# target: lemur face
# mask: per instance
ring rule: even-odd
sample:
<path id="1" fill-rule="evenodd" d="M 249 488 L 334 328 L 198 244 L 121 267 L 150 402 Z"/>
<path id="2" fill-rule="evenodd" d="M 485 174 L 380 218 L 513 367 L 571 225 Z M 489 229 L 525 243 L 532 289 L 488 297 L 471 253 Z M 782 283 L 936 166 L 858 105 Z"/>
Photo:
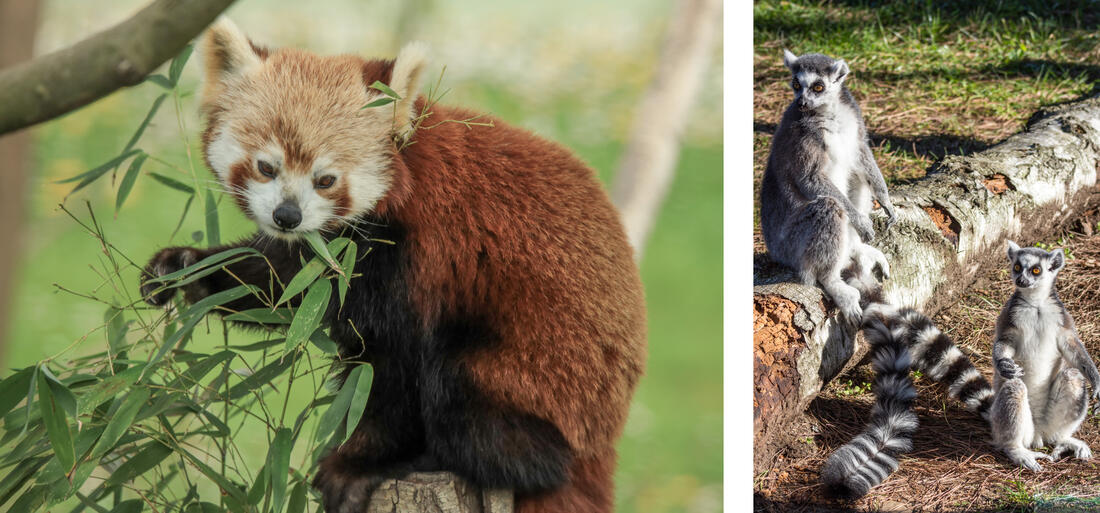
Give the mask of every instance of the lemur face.
<path id="1" fill-rule="evenodd" d="M 784 63 L 790 70 L 792 74 L 791 86 L 795 96 L 795 101 L 803 112 L 818 110 L 824 107 L 826 108 L 836 104 L 845 79 L 849 71 L 847 64 L 842 60 L 836 60 L 821 54 L 806 54 L 799 57 L 784 49 Z"/>
<path id="2" fill-rule="evenodd" d="M 1058 273 L 1064 266 L 1064 251 L 1060 249 L 1049 252 L 1037 247 L 1021 248 L 1013 242 L 1009 240 L 1007 252 L 1011 275 L 1016 286 L 1021 289 L 1028 289 L 1052 285 Z"/>

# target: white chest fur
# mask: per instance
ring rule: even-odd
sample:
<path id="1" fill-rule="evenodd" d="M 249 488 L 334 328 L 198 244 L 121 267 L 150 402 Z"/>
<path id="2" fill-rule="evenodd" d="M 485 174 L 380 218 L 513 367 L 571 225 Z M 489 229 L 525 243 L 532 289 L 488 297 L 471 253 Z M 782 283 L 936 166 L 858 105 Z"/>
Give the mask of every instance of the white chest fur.
<path id="1" fill-rule="evenodd" d="M 1045 405 L 1050 377 L 1061 371 L 1062 360 L 1058 347 L 1058 338 L 1062 331 L 1063 312 L 1057 305 L 1044 301 L 1037 306 L 1023 306 L 1016 309 L 1013 316 L 1020 333 L 1020 339 L 1014 359 L 1024 370 L 1023 380 L 1028 389 L 1030 401 L 1034 407 Z"/>
<path id="2" fill-rule="evenodd" d="M 824 140 L 830 161 L 827 171 L 830 181 L 841 191 L 847 195 L 849 188 L 849 179 L 858 161 L 860 148 L 859 131 L 859 125 L 854 112 L 841 107 L 834 115 L 832 119 L 824 125 Z"/>

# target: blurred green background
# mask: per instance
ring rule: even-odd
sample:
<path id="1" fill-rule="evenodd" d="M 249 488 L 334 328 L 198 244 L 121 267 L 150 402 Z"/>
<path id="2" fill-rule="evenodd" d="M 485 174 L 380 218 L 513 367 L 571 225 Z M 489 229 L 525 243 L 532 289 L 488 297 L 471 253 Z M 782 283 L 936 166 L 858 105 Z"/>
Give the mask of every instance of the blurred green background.
<path id="1" fill-rule="evenodd" d="M 553 3 L 476 1 L 442 2 L 241 0 L 228 13 L 257 43 L 275 46 L 297 46 L 321 53 L 355 53 L 367 56 L 392 56 L 404 41 L 419 39 L 430 43 L 433 58 L 425 77 L 436 77 L 445 64 L 444 86 L 451 89 L 443 101 L 486 111 L 567 145 L 592 165 L 608 184 L 618 162 L 638 100 L 654 70 L 671 5 L 657 0 L 598 2 L 559 0 Z M 722 236 L 722 97 L 721 48 L 716 48 L 686 132 L 677 175 L 641 263 L 649 310 L 649 362 L 621 442 L 617 483 L 618 510 L 645 512 L 720 512 L 722 491 Z M 34 157 L 28 192 L 30 203 L 5 362 L 7 368 L 27 366 L 67 350 L 65 356 L 90 354 L 104 346 L 102 305 L 59 290 L 58 286 L 80 293 L 102 293 L 103 278 L 93 268 L 102 254 L 97 241 L 58 208 L 59 203 L 86 220 L 88 200 L 109 240 L 135 262 L 144 263 L 158 247 L 192 243 L 192 234 L 205 230 L 202 208 L 193 205 L 175 238 L 169 238 L 183 211 L 184 196 L 142 176 L 116 218 L 114 211 L 116 181 L 101 180 L 65 200 L 72 185 L 53 182 L 83 172 L 117 155 L 139 124 L 160 89 L 148 84 L 118 92 L 88 107 L 34 129 Z M 185 68 L 180 97 L 168 99 L 138 146 L 172 166 L 150 160 L 143 169 L 188 180 L 179 170 L 194 167 L 199 177 L 207 177 L 197 142 L 197 59 Z M 142 1 L 44 1 L 35 54 L 61 48 L 126 17 L 146 3 Z M 219 208 L 223 241 L 251 233 L 252 225 L 228 201 Z M 210 325 L 211 334 L 197 335 L 194 348 L 221 343 L 220 328 Z M 261 461 L 267 449 L 257 440 L 256 458 Z M 137 282 L 137 269 L 131 269 L 131 286 Z"/>

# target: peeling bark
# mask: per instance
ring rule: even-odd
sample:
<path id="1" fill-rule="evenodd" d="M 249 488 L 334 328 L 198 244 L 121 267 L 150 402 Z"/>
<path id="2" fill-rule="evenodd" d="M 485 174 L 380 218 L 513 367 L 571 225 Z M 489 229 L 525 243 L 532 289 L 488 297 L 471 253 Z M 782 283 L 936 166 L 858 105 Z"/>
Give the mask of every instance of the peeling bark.
<path id="1" fill-rule="evenodd" d="M 926 177 L 914 183 L 892 188 L 891 194 L 899 220 L 887 233 L 882 216 L 876 216 L 877 245 L 889 258 L 892 275 L 884 284 L 885 297 L 894 305 L 915 307 L 931 315 L 950 304 L 977 279 L 981 272 L 1004 263 L 1005 240 L 1013 239 L 1024 245 L 1043 240 L 1068 224 L 1098 199 L 1097 172 L 1100 165 L 1100 97 L 1044 109 L 1032 117 L 1026 130 L 983 152 L 967 156 L 952 156 L 933 166 Z M 785 430 L 830 380 L 856 364 L 866 353 L 866 344 L 841 323 L 835 307 L 819 288 L 799 285 L 792 271 L 758 256 L 754 271 L 754 466 L 758 472 L 769 469 L 777 451 L 791 439 Z"/>
<path id="2" fill-rule="evenodd" d="M 513 495 L 510 491 L 498 490 L 479 490 L 466 483 L 453 474 L 441 472 L 434 473 L 415 473 L 400 479 L 396 479 L 385 482 L 374 492 L 366 513 L 513 513 Z"/>

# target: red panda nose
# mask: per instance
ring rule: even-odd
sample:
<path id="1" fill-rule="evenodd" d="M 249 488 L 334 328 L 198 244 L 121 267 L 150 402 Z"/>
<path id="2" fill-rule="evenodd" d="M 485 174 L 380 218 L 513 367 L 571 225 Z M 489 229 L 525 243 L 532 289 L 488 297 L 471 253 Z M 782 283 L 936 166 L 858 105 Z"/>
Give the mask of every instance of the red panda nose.
<path id="1" fill-rule="evenodd" d="M 285 201 L 276 208 L 273 213 L 273 220 L 281 229 L 292 229 L 299 225 L 302 219 L 301 211 L 297 205 L 289 201 Z"/>

